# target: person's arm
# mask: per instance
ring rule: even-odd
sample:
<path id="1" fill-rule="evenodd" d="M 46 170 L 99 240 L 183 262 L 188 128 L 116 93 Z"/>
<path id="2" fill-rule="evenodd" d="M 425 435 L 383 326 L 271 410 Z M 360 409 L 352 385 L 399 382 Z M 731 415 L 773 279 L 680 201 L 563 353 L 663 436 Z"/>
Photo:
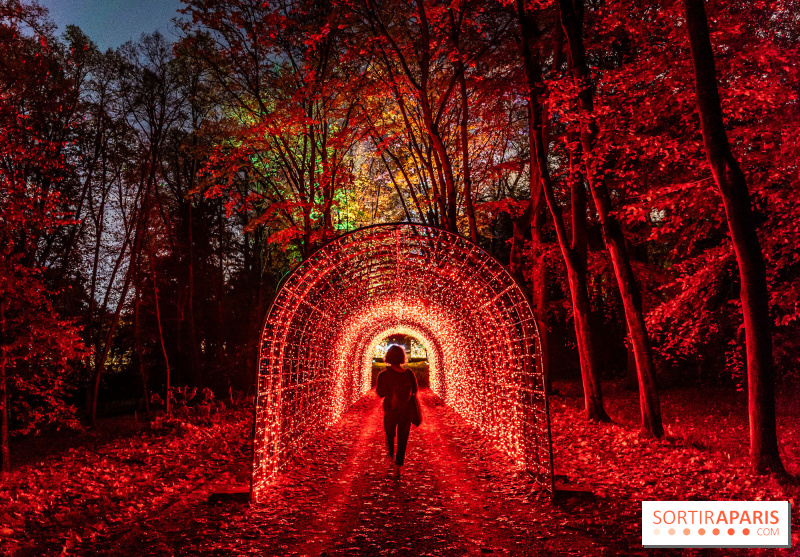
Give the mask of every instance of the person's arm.
<path id="1" fill-rule="evenodd" d="M 376 385 L 376 394 L 382 398 L 386 396 L 386 391 L 384 383 L 385 375 L 385 370 L 380 372 L 377 378 Z"/>
<path id="2" fill-rule="evenodd" d="M 416 375 L 413 371 L 409 369 L 412 379 L 412 395 L 413 395 L 417 394 L 419 386 L 418 385 L 418 381 L 416 377 Z"/>

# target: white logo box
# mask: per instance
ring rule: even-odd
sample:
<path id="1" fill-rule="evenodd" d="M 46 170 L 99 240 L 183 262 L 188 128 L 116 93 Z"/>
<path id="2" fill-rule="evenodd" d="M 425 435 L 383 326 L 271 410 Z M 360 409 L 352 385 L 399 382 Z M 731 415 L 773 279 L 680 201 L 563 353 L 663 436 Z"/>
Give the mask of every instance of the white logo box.
<path id="1" fill-rule="evenodd" d="M 644 547 L 658 547 L 773 548 L 789 548 L 791 544 L 791 507 L 789 501 L 642 501 L 642 543 Z"/>

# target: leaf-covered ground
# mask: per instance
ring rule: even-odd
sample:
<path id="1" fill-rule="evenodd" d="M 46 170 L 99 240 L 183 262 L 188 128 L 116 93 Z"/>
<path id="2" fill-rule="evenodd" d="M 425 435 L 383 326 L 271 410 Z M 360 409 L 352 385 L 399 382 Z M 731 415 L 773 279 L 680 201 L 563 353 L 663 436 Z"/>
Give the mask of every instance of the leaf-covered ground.
<path id="1" fill-rule="evenodd" d="M 453 555 L 476 554 L 544 555 L 596 555 L 645 554 L 640 541 L 640 500 L 645 499 L 790 499 L 796 508 L 798 489 L 770 478 L 749 475 L 746 464 L 746 418 L 739 394 L 671 390 L 662 398 L 668 435 L 660 442 L 641 438 L 636 430 L 636 395 L 610 388 L 607 404 L 616 424 L 588 424 L 581 419 L 581 400 L 575 385 L 563 384 L 551 402 L 556 469 L 560 482 L 593 491 L 593 498 L 574 497 L 553 506 L 507 458 L 482 441 L 460 417 L 430 394 L 425 394 L 426 422 L 412 433 L 402 479 L 394 479 L 383 454 L 382 415 L 377 399 L 369 394 L 283 474 L 261 506 L 233 502 L 207 503 L 209 494 L 226 486 L 245 485 L 249 476 L 250 411 L 228 411 L 205 420 L 161 422 L 152 431 L 114 440 L 102 446 L 73 448 L 57 456 L 24 466 L 7 478 L 0 490 L 0 548 L 7 555 Z M 798 405 L 783 399 L 778 413 L 785 460 L 793 474 L 800 472 Z M 760 553 L 756 550 L 738 550 L 739 554 Z M 794 512 L 793 531 L 800 526 Z M 712 553 L 732 555 L 732 549 Z"/>

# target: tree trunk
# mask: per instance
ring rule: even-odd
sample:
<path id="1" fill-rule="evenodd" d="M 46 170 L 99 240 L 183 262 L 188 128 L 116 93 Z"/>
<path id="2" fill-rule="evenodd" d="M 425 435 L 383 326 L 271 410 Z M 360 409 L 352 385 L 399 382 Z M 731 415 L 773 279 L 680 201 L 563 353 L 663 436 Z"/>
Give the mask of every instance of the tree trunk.
<path id="1" fill-rule="evenodd" d="M 437 123 L 434 119 L 428 95 L 429 76 L 431 56 L 431 41 L 427 17 L 424 2 L 416 2 L 417 12 L 421 33 L 420 56 L 420 75 L 418 93 L 424 125 L 429 136 L 438 164 L 438 169 L 442 175 L 440 182 L 445 186 L 447 198 L 447 212 L 442 215 L 446 225 L 446 229 L 457 234 L 457 198 L 452 163 L 440 134 Z"/>
<path id="2" fill-rule="evenodd" d="M 523 268 L 524 269 L 523 253 L 525 246 L 525 231 L 530 225 L 533 206 L 532 200 L 527 203 L 525 211 L 520 215 L 512 219 L 512 239 L 510 252 L 509 267 L 511 272 L 523 288 L 526 284 Z"/>
<path id="3" fill-rule="evenodd" d="M 606 199 L 600 201 L 598 188 L 593 188 L 596 207 L 604 207 L 599 212 L 605 242 L 610 254 L 624 308 L 631 346 L 636 365 L 639 390 L 641 423 L 643 431 L 652 436 L 661 437 L 664 432 L 655 377 L 656 373 L 649 336 L 645 325 L 641 295 L 626 249 L 622 232 L 616 220 L 608 214 L 606 205 L 611 203 Z"/>
<path id="4" fill-rule="evenodd" d="M 639 383 L 635 355 L 630 337 L 630 332 L 626 329 L 626 336 L 624 341 L 625 345 L 627 358 L 626 363 L 626 372 L 624 385 L 627 390 L 633 391 L 637 391 Z"/>
<path id="5" fill-rule="evenodd" d="M 459 76 L 462 111 L 460 124 L 461 132 L 462 168 L 465 206 L 468 219 L 470 233 L 470 237 L 473 243 L 478 244 L 479 239 L 472 197 L 468 140 L 468 120 L 469 108 L 464 63 L 459 59 L 456 65 L 456 71 Z"/>
<path id="6" fill-rule="evenodd" d="M 586 418 L 593 421 L 611 421 L 604 409 L 600 381 L 600 370 L 591 318 L 591 310 L 586 279 L 586 268 L 581 266 L 580 256 L 567 245 L 566 231 L 561 222 L 556 225 L 558 241 L 567 269 L 567 275 L 573 310 L 573 316 L 580 362 L 585 402 Z M 562 221 L 561 211 L 553 194 L 552 185 L 548 182 L 544 186 L 546 200 L 554 220 Z"/>
<path id="7" fill-rule="evenodd" d="M 536 193 L 531 195 L 532 204 L 531 233 L 534 255 L 532 263 L 532 299 L 540 340 L 541 358 L 546 392 L 549 396 L 552 392 L 552 378 L 550 362 L 548 319 L 549 311 L 549 295 L 548 284 L 549 276 L 546 258 L 546 244 L 544 238 L 544 225 L 546 221 L 546 204 L 538 177 L 534 170 L 536 166 L 534 155 L 536 149 L 535 142 L 536 133 L 532 125 L 534 120 L 529 119 L 529 145 L 532 187 Z M 563 60 L 563 34 L 560 24 L 556 22 L 553 29 L 553 38 L 552 75 L 557 76 Z M 549 111 L 543 105 L 542 110 L 542 144 L 546 157 L 549 150 L 550 136 L 550 124 Z M 536 91 L 536 83 L 528 81 L 529 91 Z M 530 34 L 526 39 L 531 40 Z"/>
<path id="8" fill-rule="evenodd" d="M 775 409 L 775 370 L 771 331 L 772 325 L 766 276 L 766 268 L 753 217 L 746 179 L 731 150 L 725 130 L 707 18 L 703 0 L 683 0 L 693 61 L 698 108 L 707 159 L 715 181 L 722 195 L 727 220 L 740 274 L 741 304 L 745 331 L 747 364 L 751 467 L 757 473 L 786 473 L 778 451 Z"/>
<path id="9" fill-rule="evenodd" d="M 548 283 L 549 277 L 546 260 L 544 236 L 545 208 L 545 202 L 539 186 L 539 193 L 534 204 L 531 231 L 533 246 L 535 254 L 532 263 L 533 268 L 531 296 L 540 339 L 540 343 L 542 366 L 545 382 L 545 389 L 548 395 L 552 392 L 552 380 L 550 367 L 548 319 L 549 309 Z"/>
<path id="10" fill-rule="evenodd" d="M 190 375 L 197 385 L 197 379 L 202 376 L 200 368 L 199 347 L 197 337 L 195 315 L 195 267 L 193 219 L 193 211 L 192 200 L 189 199 L 188 215 L 189 219 L 188 232 L 188 247 L 189 251 L 188 264 L 188 273 L 189 277 L 188 292 L 188 312 L 190 355 L 190 362 L 191 368 Z"/>
<path id="11" fill-rule="evenodd" d="M 0 301 L 0 470 L 4 475 L 10 472 L 9 445 L 8 421 L 9 417 L 8 407 L 7 376 L 7 363 L 5 303 Z"/>
<path id="12" fill-rule="evenodd" d="M 333 229 L 332 219 L 333 191 L 333 183 L 334 175 L 328 157 L 328 148 L 327 144 L 328 134 L 328 126 L 326 122 L 322 124 L 320 155 L 321 173 L 319 181 L 322 190 L 323 204 L 323 222 L 321 243 L 325 244 L 327 239 L 335 237 Z"/>
<path id="13" fill-rule="evenodd" d="M 147 375 L 144 365 L 143 356 L 143 349 L 141 341 L 140 312 L 141 292 L 141 265 L 140 256 L 137 256 L 137 264 L 135 284 L 134 311 L 134 337 L 136 357 L 140 375 L 144 400 L 146 419 L 148 423 L 151 421 Z"/>
<path id="14" fill-rule="evenodd" d="M 381 159 L 393 185 L 403 208 L 404 213 L 408 222 L 412 222 L 413 220 L 408 208 L 407 204 L 397 181 L 394 175 L 394 173 L 389 165 L 383 152 L 380 152 Z M 378 146 L 376 142 L 376 147 Z"/>
<path id="15" fill-rule="evenodd" d="M 159 295 L 156 274 L 154 256 L 151 249 L 151 270 L 153 286 L 154 300 L 159 336 L 162 352 L 164 359 L 166 371 L 166 390 L 165 409 L 167 417 L 171 416 L 171 410 L 169 393 L 170 391 L 170 365 L 164 339 L 160 310 Z"/>
<path id="16" fill-rule="evenodd" d="M 217 307 L 217 323 L 218 335 L 217 344 L 217 369 L 223 369 L 225 361 L 224 346 L 224 319 L 225 315 L 224 308 L 225 274 L 224 262 L 225 250 L 224 242 L 225 232 L 225 217 L 222 204 L 220 202 L 218 212 L 219 230 L 218 253 L 219 265 L 218 274 Z"/>
<path id="17" fill-rule="evenodd" d="M 420 221 L 424 224 L 434 224 L 426 219 L 426 216 L 421 207 L 415 188 L 406 171 L 400 159 L 387 148 L 384 152 L 394 161 L 398 169 L 402 175 L 411 195 L 413 201 L 418 213 Z M 392 173 L 389 168 L 388 161 L 384 161 L 387 169 L 393 181 L 395 180 Z M 398 187 L 398 193 L 406 211 L 405 203 Z M 377 138 L 373 138 L 375 142 L 377 148 Z M 410 222 L 412 220 L 409 216 Z"/>
<path id="18" fill-rule="evenodd" d="M 149 210 L 148 202 L 149 196 L 149 180 L 146 187 L 140 212 L 135 210 L 131 213 L 131 218 L 135 220 L 135 224 L 131 224 L 131 229 L 135 230 L 134 236 L 131 248 L 130 262 L 127 270 L 120 297 L 107 333 L 102 354 L 96 358 L 94 380 L 92 391 L 90 414 L 90 422 L 92 426 L 96 426 L 97 404 L 102 374 L 110 350 L 113 337 L 119 322 L 121 311 L 125 302 L 133 276 L 133 271 L 135 267 L 135 255 L 140 248 L 143 232 L 142 218 L 146 220 Z M 105 299 L 108 299 L 117 267 L 115 266 Z M 126 244 L 124 244 L 117 264 L 121 263 Z M 103 301 L 103 309 L 107 308 L 107 302 Z"/>
<path id="19" fill-rule="evenodd" d="M 644 321 L 641 295 L 627 252 L 621 228 L 611 213 L 611 204 L 606 186 L 599 171 L 599 162 L 592 159 L 597 130 L 593 114 L 593 95 L 583 41 L 583 0 L 558 0 L 560 21 L 568 44 L 574 84 L 579 88 L 578 98 L 581 116 L 580 136 L 585 164 L 585 173 L 601 225 L 603 236 L 611 258 L 620 294 L 624 305 L 626 318 L 637 366 L 639 385 L 641 422 L 643 431 L 656 437 L 663 435 L 663 427 L 655 380 L 655 370 L 649 338 Z"/>
<path id="20" fill-rule="evenodd" d="M 454 177 L 451 162 L 432 117 L 431 110 L 426 101 L 423 101 L 423 118 L 429 134 L 434 151 L 434 160 L 438 171 L 440 175 L 440 183 L 445 184 L 446 202 L 446 212 L 443 216 L 445 219 L 446 229 L 457 234 L 457 200 Z"/>
<path id="21" fill-rule="evenodd" d="M 420 143 L 414 134 L 414 129 L 408 116 L 402 94 L 395 89 L 395 97 L 403 119 L 405 129 L 411 148 L 411 154 L 415 153 L 430 179 L 432 192 L 435 203 L 430 203 L 431 213 L 427 221 L 438 228 L 441 224 L 441 221 L 446 218 L 447 210 L 443 195 L 442 195 L 440 185 L 437 180 L 431 159 L 429 146 L 427 153 L 423 153 Z M 425 194 L 427 198 L 427 188 Z M 438 215 L 441 214 L 441 220 Z M 438 214 L 436 211 L 438 206 Z"/>
<path id="22" fill-rule="evenodd" d="M 561 209 L 555 197 L 549 174 L 543 140 L 543 128 L 541 104 L 539 97 L 539 90 L 541 81 L 540 70 L 532 48 L 535 35 L 535 26 L 525 13 L 524 0 L 517 0 L 517 9 L 522 37 L 522 56 L 529 88 L 529 111 L 532 152 L 531 160 L 536 162 L 539 179 L 546 202 L 552 216 L 558 242 L 567 270 L 567 275 L 573 309 L 573 315 L 581 368 L 586 417 L 593 421 L 611 421 L 604 408 L 600 383 L 600 371 L 590 317 L 590 305 L 586 280 L 586 272 L 579 255 L 571 246 L 564 223 Z"/>
<path id="23" fill-rule="evenodd" d="M 588 262 L 587 210 L 587 198 L 586 191 L 579 167 L 580 163 L 580 147 L 576 147 L 569 153 L 569 172 L 570 202 L 572 229 L 571 247 L 580 258 L 582 266 L 586 269 Z"/>
<path id="24" fill-rule="evenodd" d="M 132 270 L 130 267 L 127 272 L 122 291 L 106 337 L 102 354 L 96 360 L 94 382 L 92 391 L 90 415 L 90 422 L 92 426 L 96 426 L 97 404 L 99 394 L 101 379 L 104 368 L 110 349 L 115 331 L 118 325 L 122 308 L 125 302 L 129 288 L 132 276 Z M 135 249 L 138 240 L 136 237 L 132 249 Z M 137 237 L 139 232 L 137 229 Z"/>
<path id="25" fill-rule="evenodd" d="M 530 226 L 531 239 L 534 255 L 531 264 L 531 298 L 540 339 L 541 360 L 546 392 L 550 394 L 552 390 L 552 379 L 550 369 L 548 319 L 548 273 L 546 263 L 544 233 L 544 226 L 546 218 L 546 207 L 539 178 L 535 153 L 536 149 L 535 140 L 536 133 L 533 119 L 529 118 L 530 200 L 525 212 L 519 217 L 513 220 L 513 231 L 510 262 L 511 271 L 523 285 L 524 279 L 522 253 L 524 249 L 524 237 L 522 226 Z M 561 64 L 562 38 L 560 27 L 556 26 L 553 49 L 553 71 L 557 72 Z M 542 122 L 542 144 L 546 157 L 549 147 L 549 116 L 546 108 L 542 106 L 541 118 Z M 527 49 L 532 52 L 532 34 L 527 32 L 524 38 L 528 43 Z M 529 79 L 528 84 L 529 91 L 536 91 L 537 84 Z M 526 17 L 521 11 L 520 17 Z M 529 25 L 525 21 L 521 25 Z M 536 73 L 531 72 L 529 78 Z"/>
<path id="26" fill-rule="evenodd" d="M 102 156 L 102 176 L 100 189 L 101 193 L 100 204 L 98 210 L 94 211 L 94 203 L 91 195 L 89 199 L 90 209 L 95 231 L 95 240 L 92 259 L 92 269 L 90 281 L 89 300 L 85 322 L 85 347 L 97 346 L 99 339 L 100 322 L 98 323 L 96 336 L 95 331 L 96 296 L 98 280 L 99 261 L 104 227 L 105 206 L 107 197 L 106 178 L 107 174 L 106 155 L 105 150 Z M 86 405 L 87 412 L 91 410 L 91 377 L 89 373 L 91 369 L 91 351 L 87 349 L 84 358 L 84 365 L 87 372 Z M 129 234 L 126 230 L 126 237 L 123 246 L 127 245 Z M 112 279 L 116 276 L 116 272 L 112 272 Z M 113 271 L 117 270 L 116 264 Z M 122 256 L 118 257 L 121 261 Z"/>

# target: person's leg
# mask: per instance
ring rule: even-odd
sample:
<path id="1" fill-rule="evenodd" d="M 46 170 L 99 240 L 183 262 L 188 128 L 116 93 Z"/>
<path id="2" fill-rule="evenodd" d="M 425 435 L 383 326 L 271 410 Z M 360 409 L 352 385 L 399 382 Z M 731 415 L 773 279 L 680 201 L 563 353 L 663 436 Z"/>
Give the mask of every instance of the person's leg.
<path id="1" fill-rule="evenodd" d="M 399 467 L 403 465 L 411 424 L 410 420 L 406 419 L 399 422 L 397 426 L 397 445 L 396 462 Z"/>
<path id="2" fill-rule="evenodd" d="M 384 413 L 384 426 L 386 437 L 386 445 L 390 459 L 394 457 L 394 449 L 395 431 L 397 428 L 397 424 L 389 412 Z"/>

